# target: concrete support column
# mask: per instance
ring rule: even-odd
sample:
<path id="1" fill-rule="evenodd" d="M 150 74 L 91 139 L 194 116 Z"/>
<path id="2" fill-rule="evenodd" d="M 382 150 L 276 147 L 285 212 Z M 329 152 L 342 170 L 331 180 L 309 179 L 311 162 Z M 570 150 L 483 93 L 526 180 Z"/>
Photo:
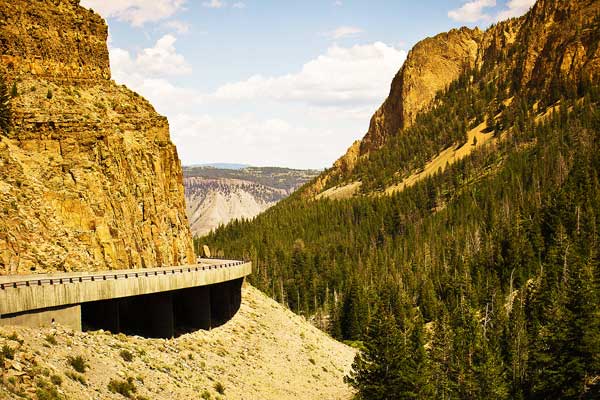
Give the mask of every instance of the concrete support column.
<path id="1" fill-rule="evenodd" d="M 159 294 L 150 296 L 149 308 L 143 310 L 150 313 L 150 329 L 155 338 L 172 338 L 175 334 L 175 324 L 173 302 L 173 296 L 171 292 Z"/>
<path id="2" fill-rule="evenodd" d="M 223 283 L 217 284 L 210 286 L 210 298 L 211 320 L 211 328 L 220 326 L 227 322 L 230 318 L 231 313 L 230 300 L 230 287 L 227 282 Z"/>
<path id="3" fill-rule="evenodd" d="M 84 303 L 81 307 L 82 321 L 84 329 L 103 329 L 113 333 L 119 333 L 121 329 L 120 324 L 120 320 L 119 299 L 115 300 L 108 300 L 97 302 Z"/>
<path id="4" fill-rule="evenodd" d="M 211 314 L 211 327 L 218 327 L 229 321 L 236 313 L 238 311 L 241 304 L 241 287 L 243 282 L 243 278 L 238 279 L 213 285 L 210 286 Z"/>

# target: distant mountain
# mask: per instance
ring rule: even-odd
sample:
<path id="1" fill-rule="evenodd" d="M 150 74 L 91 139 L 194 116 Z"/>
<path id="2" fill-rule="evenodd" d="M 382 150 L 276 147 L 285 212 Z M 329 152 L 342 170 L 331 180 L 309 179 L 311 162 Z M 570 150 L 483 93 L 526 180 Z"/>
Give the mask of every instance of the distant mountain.
<path id="1" fill-rule="evenodd" d="M 318 170 L 299 170 L 271 167 L 251 167 L 240 164 L 214 164 L 202 166 L 184 167 L 184 178 L 185 194 L 187 206 L 186 210 L 193 234 L 197 236 L 203 236 L 220 225 L 225 224 L 235 219 L 251 219 L 289 195 L 298 188 L 319 174 Z"/>
<path id="2" fill-rule="evenodd" d="M 250 167 L 251 166 L 247 164 L 227 163 L 207 163 L 209 164 L 205 164 L 191 165 L 188 167 L 193 168 L 211 168 L 222 169 L 235 170 L 239 170 Z"/>

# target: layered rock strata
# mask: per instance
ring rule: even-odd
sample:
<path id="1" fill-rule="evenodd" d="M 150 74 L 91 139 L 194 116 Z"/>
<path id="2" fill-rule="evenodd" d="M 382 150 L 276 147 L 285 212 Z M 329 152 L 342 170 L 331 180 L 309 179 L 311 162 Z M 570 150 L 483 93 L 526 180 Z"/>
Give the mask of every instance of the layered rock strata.
<path id="1" fill-rule="evenodd" d="M 76 0 L 12 0 L 0 3 L 0 47 L 2 51 L 0 69 L 16 96 L 11 99 L 13 126 L 8 134 L 0 136 L 0 274 L 38 273 L 57 271 L 99 270 L 176 265 L 194 262 L 191 236 L 185 212 L 182 171 L 175 146 L 170 140 L 168 121 L 156 113 L 151 104 L 132 91 L 111 81 L 107 44 L 107 25 L 97 14 L 80 6 Z"/>

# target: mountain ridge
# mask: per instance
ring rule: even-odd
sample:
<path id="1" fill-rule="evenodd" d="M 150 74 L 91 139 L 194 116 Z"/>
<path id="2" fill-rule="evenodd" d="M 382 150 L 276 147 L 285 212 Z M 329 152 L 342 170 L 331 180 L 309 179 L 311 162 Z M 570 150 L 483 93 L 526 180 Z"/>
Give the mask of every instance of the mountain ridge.
<path id="1" fill-rule="evenodd" d="M 206 243 L 224 254 L 252 259 L 258 271 L 250 280 L 259 288 L 341 340 L 364 340 L 364 348 L 355 360 L 349 380 L 363 398 L 549 399 L 592 399 L 600 396 L 600 329 L 598 272 L 600 265 L 597 249 L 600 215 L 600 0 L 539 1 L 526 15 L 494 25 L 483 34 L 474 66 L 461 71 L 446 87 L 441 87 L 412 123 L 384 138 L 381 145 L 362 153 L 362 141 L 351 146 L 352 160 L 341 162 L 251 222 L 234 222 L 206 237 Z M 403 121 L 399 107 L 382 114 L 385 121 Z M 402 105 L 403 97 L 385 101 Z M 329 192 L 330 198 L 318 195 Z"/>
<path id="2" fill-rule="evenodd" d="M 186 210 L 192 231 L 194 236 L 200 237 L 206 235 L 216 228 L 237 219 L 252 219 L 292 193 L 303 184 L 314 177 L 318 172 L 314 170 L 298 170 L 274 167 L 254 167 L 248 166 L 237 169 L 225 169 L 206 166 L 204 167 L 184 167 L 184 181 L 186 201 Z"/>
<path id="3" fill-rule="evenodd" d="M 567 0 L 557 4 L 539 0 L 525 16 L 500 22 L 483 32 L 476 28 L 472 30 L 467 28 L 456 29 L 421 41 L 410 51 L 404 64 L 392 82 L 389 96 L 371 119 L 370 127 L 363 139 L 354 143 L 349 149 L 330 169 L 301 191 L 305 197 L 311 198 L 335 186 L 343 186 L 356 183 L 350 179 L 358 163 L 368 160 L 370 153 L 380 148 L 388 141 L 403 134 L 414 122 L 418 114 L 435 106 L 435 100 L 438 92 L 446 90 L 449 84 L 473 68 L 492 68 L 498 60 L 509 61 L 511 49 L 516 42 L 528 49 L 522 53 L 530 56 L 510 62 L 516 87 L 527 90 L 532 86 L 550 85 L 557 80 L 571 78 L 583 74 L 592 79 L 600 64 L 598 52 L 594 54 L 584 54 L 585 48 L 582 43 L 561 41 L 561 36 L 568 39 L 575 34 L 567 25 L 562 33 L 555 28 L 578 13 L 586 19 L 594 18 L 597 7 L 594 1 Z M 544 77 L 542 70 L 549 71 L 551 77 Z M 553 50 L 558 48 L 564 51 L 564 56 Z M 346 191 L 351 197 L 357 191 Z M 549 25 L 542 28 L 541 20 Z M 555 47 L 549 44 L 556 40 Z"/>

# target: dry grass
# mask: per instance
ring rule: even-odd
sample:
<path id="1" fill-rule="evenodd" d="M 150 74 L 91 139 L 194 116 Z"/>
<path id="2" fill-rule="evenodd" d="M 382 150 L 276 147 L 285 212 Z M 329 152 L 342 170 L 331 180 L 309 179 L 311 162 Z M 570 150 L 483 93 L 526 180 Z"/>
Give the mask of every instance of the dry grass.
<path id="1" fill-rule="evenodd" d="M 468 132 L 467 137 L 467 142 L 463 145 L 459 147 L 451 147 L 443 151 L 436 157 L 426 164 L 423 170 L 413 174 L 405 179 L 400 183 L 389 187 L 385 190 L 385 194 L 388 195 L 401 191 L 412 186 L 428 177 L 432 176 L 439 171 L 444 171 L 446 167 L 455 163 L 467 157 L 477 149 L 493 141 L 494 137 L 493 133 L 484 133 L 487 123 L 483 123 Z"/>

